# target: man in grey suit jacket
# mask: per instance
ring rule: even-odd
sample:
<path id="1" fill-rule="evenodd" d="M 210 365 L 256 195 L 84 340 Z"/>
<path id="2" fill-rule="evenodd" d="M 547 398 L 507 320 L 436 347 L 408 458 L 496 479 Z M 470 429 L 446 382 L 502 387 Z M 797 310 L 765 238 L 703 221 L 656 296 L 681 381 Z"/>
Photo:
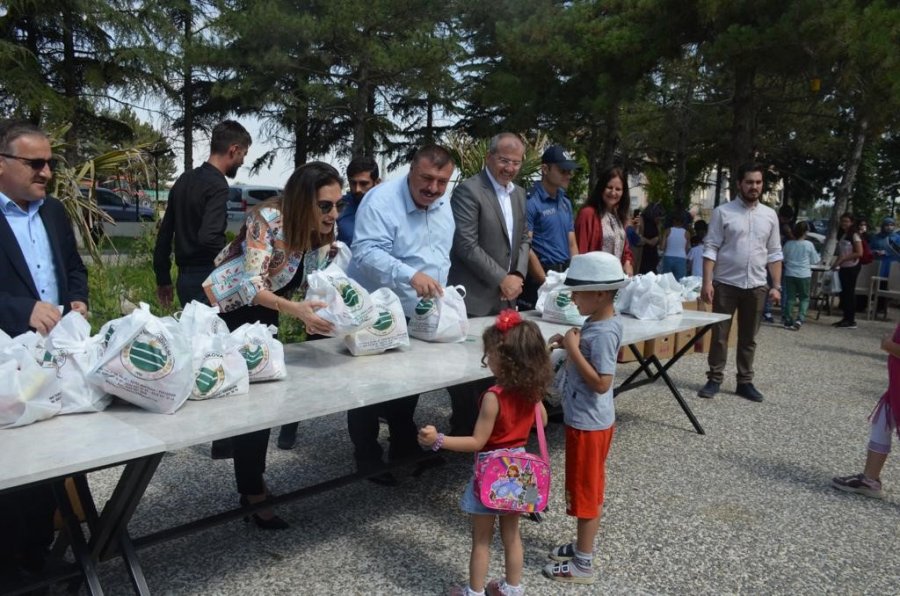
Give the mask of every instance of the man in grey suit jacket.
<path id="1" fill-rule="evenodd" d="M 451 264 L 448 280 L 451 285 L 463 285 L 466 290 L 465 302 L 469 316 L 485 316 L 497 314 L 502 308 L 514 308 L 522 289 L 527 270 L 530 244 L 526 223 L 525 190 L 513 182 L 521 168 L 525 151 L 523 141 L 514 133 L 501 133 L 491 139 L 484 170 L 462 182 L 453 191 L 451 202 L 456 227 L 451 254 Z M 471 435 L 477 415 L 477 398 L 492 382 L 484 381 L 450 388 L 453 411 L 451 418 L 451 434 Z"/>

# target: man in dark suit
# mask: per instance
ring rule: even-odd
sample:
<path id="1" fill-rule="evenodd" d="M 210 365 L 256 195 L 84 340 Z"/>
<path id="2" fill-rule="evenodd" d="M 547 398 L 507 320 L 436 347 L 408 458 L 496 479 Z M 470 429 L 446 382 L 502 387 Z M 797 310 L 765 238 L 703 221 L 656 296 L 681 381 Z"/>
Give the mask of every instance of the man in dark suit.
<path id="1" fill-rule="evenodd" d="M 456 227 L 451 255 L 451 266 L 448 279 L 451 285 L 463 285 L 466 290 L 465 302 L 469 316 L 484 316 L 497 314 L 502 308 L 514 308 L 522 289 L 527 270 L 530 244 L 526 222 L 525 190 L 513 182 L 522 166 L 525 150 L 523 141 L 514 133 L 501 133 L 491 139 L 484 170 L 464 181 L 454 189 L 451 201 Z M 471 435 L 477 415 L 477 398 L 490 384 L 489 380 L 450 388 L 453 411 L 451 418 L 451 434 Z"/>
<path id="2" fill-rule="evenodd" d="M 87 272 L 77 250 L 73 230 L 62 203 L 46 194 L 54 163 L 49 140 L 44 132 L 29 123 L 13 121 L 0 121 L 0 250 L 0 328 L 12 337 L 33 329 L 44 336 L 58 323 L 63 313 L 72 310 L 86 314 L 88 297 Z M 39 573 L 53 535 L 52 515 L 55 508 L 52 493 L 45 484 L 0 495 L 0 590 L 21 578 L 23 573 Z"/>

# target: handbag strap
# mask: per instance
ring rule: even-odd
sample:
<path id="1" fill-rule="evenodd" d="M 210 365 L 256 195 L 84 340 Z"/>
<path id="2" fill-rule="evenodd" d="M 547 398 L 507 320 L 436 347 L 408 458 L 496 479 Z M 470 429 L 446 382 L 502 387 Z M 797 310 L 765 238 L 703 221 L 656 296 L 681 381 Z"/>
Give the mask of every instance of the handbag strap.
<path id="1" fill-rule="evenodd" d="M 550 460 L 546 443 L 543 421 L 541 415 L 541 402 L 537 402 L 534 409 L 535 415 L 535 422 L 537 429 L 538 438 L 541 455 L 542 458 L 549 467 L 550 463 Z"/>

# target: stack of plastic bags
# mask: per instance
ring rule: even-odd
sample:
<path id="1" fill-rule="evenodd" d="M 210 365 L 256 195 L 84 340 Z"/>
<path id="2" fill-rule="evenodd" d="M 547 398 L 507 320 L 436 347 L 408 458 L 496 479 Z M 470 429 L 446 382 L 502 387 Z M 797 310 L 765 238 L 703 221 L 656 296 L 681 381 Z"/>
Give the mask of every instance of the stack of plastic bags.
<path id="1" fill-rule="evenodd" d="M 641 320 L 660 320 L 674 314 L 681 314 L 683 310 L 682 303 L 683 299 L 682 286 L 671 273 L 657 275 L 652 272 L 634 277 L 630 283 L 618 292 L 615 304 L 617 311 L 630 314 Z"/>

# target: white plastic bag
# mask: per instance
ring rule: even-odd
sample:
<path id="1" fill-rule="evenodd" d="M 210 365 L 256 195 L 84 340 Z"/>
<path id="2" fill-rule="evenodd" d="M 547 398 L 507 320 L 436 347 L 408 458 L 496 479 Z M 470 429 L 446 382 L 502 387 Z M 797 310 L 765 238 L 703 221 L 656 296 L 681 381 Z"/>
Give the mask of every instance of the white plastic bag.
<path id="1" fill-rule="evenodd" d="M 106 349 L 88 375 L 88 379 L 107 392 L 145 409 L 160 413 L 173 413 L 184 404 L 191 392 L 194 381 L 190 344 L 177 321 L 170 317 L 158 318 L 151 313 L 148 304 L 141 303 L 139 308 L 116 322 L 108 339 Z"/>
<path id="2" fill-rule="evenodd" d="M 666 317 L 667 302 L 666 293 L 663 288 L 652 282 L 643 284 L 632 297 L 630 311 L 636 318 L 644 320 L 660 320 Z"/>
<path id="3" fill-rule="evenodd" d="M 567 271 L 559 272 L 552 270 L 546 273 L 545 282 L 538 288 L 537 295 L 537 299 L 535 305 L 535 310 L 543 314 L 544 308 L 548 295 L 551 291 L 564 286 Z"/>
<path id="4" fill-rule="evenodd" d="M 567 376 L 567 358 L 568 354 L 566 350 L 561 348 L 556 348 L 551 350 L 550 355 L 551 364 L 554 372 L 554 379 L 551 385 L 549 393 L 551 399 L 547 400 L 553 405 L 557 405 L 561 403 L 561 399 L 564 392 Z"/>
<path id="5" fill-rule="evenodd" d="M 101 388 L 88 381 L 87 375 L 96 363 L 101 353 L 100 341 L 92 340 L 90 336 L 90 325 L 80 313 L 70 312 L 51 330 L 46 339 L 42 366 L 48 367 L 54 371 L 61 388 L 61 414 L 96 412 L 104 410 L 112 400 Z"/>
<path id="6" fill-rule="evenodd" d="M 461 342 L 465 340 L 468 332 L 469 326 L 464 299 L 465 295 L 465 288 L 460 285 L 444 287 L 443 296 L 432 298 L 423 298 L 417 303 L 413 314 L 408 324 L 409 336 L 431 342 L 448 343 Z"/>
<path id="7" fill-rule="evenodd" d="M 657 275 L 651 272 L 644 275 L 636 276 L 627 287 L 628 291 L 623 302 L 619 306 L 622 312 L 630 313 L 638 319 L 649 320 L 660 320 L 670 315 L 683 313 L 682 298 L 682 286 L 676 281 L 671 273 Z"/>
<path id="8" fill-rule="evenodd" d="M 192 368 L 194 376 L 194 383 L 189 400 L 203 400 L 249 393 L 249 371 L 243 355 L 240 351 L 241 345 L 232 335 L 210 334 L 202 334 L 193 338 L 192 347 Z"/>
<path id="9" fill-rule="evenodd" d="M 239 352 L 244 358 L 249 377 L 250 383 L 284 379 L 287 375 L 285 365 L 283 344 L 275 338 L 278 329 L 274 326 L 267 326 L 259 322 L 254 323 L 245 323 L 233 331 L 231 335 L 239 344 Z"/>
<path id="10" fill-rule="evenodd" d="M 190 301 L 183 309 L 178 317 L 179 322 L 185 335 L 190 339 L 194 338 L 199 335 L 229 335 L 227 325 L 219 315 L 219 306 L 210 306 L 198 301 Z"/>
<path id="11" fill-rule="evenodd" d="M 696 276 L 687 276 L 680 279 L 681 291 L 681 298 L 682 302 L 698 300 L 702 287 L 702 277 Z"/>
<path id="12" fill-rule="evenodd" d="M 323 270 L 310 273 L 307 277 L 308 289 L 305 298 L 309 300 L 319 300 L 325 302 L 327 306 L 317 311 L 316 314 L 334 325 L 334 336 L 343 336 L 371 326 L 378 320 L 378 314 L 368 292 L 359 284 L 347 276 L 343 269 L 333 263 Z"/>
<path id="13" fill-rule="evenodd" d="M 0 330 L 0 378 L 4 379 L 0 387 L 0 428 L 22 426 L 55 416 L 61 412 L 61 394 L 59 384 L 52 369 L 42 367 L 35 359 L 34 348 L 30 348 L 17 338 L 12 339 Z"/>
<path id="14" fill-rule="evenodd" d="M 839 273 L 839 270 L 831 270 L 825 278 L 825 282 L 826 292 L 829 294 L 840 294 L 842 290 L 842 286 Z"/>
<path id="15" fill-rule="evenodd" d="M 562 272 L 548 271 L 545 281 L 538 290 L 538 297 L 535 309 L 542 313 L 542 319 L 551 322 L 575 325 L 582 325 L 586 318 L 579 313 L 576 305 L 572 301 L 571 290 L 564 287 L 567 271 Z"/>
<path id="16" fill-rule="evenodd" d="M 377 354 L 395 348 L 409 345 L 409 339 L 406 320 L 401 302 L 395 293 L 387 288 L 381 288 L 371 294 L 371 298 L 378 313 L 378 320 L 370 327 L 345 336 L 345 343 L 353 356 Z"/>

